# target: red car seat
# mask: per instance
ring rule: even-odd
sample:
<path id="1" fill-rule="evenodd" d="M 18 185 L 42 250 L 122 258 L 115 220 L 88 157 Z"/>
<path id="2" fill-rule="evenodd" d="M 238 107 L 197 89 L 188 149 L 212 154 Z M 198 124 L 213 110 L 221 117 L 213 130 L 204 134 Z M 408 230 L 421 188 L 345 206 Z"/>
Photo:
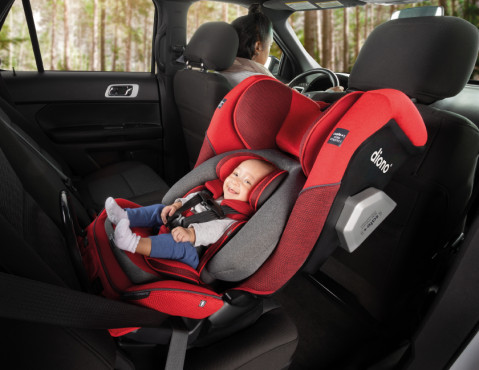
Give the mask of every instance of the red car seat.
<path id="1" fill-rule="evenodd" d="M 253 276 L 241 283 L 238 288 L 256 294 L 272 294 L 284 285 L 302 266 L 313 250 L 310 260 L 318 267 L 329 256 L 339 243 L 335 228 L 340 213 L 348 196 L 357 194 L 369 187 L 383 188 L 404 159 L 414 152 L 413 148 L 424 146 L 427 136 L 421 117 L 409 99 L 399 91 L 387 90 L 372 91 L 366 94 L 359 92 L 350 94 L 337 102 L 324 113 L 313 102 L 275 80 L 267 77 L 251 77 L 227 95 L 218 108 L 209 127 L 198 162 L 223 151 L 245 147 L 250 148 L 275 147 L 285 151 L 299 160 L 307 179 L 294 208 L 280 242 L 269 259 Z M 280 103 L 278 107 L 264 103 L 271 96 Z M 379 163 L 379 154 L 374 162 L 371 158 L 379 150 L 384 151 Z M 270 138 L 276 132 L 274 143 Z M 274 119 L 268 120 L 270 112 Z M 273 122 L 275 126 L 263 122 Z M 268 135 L 261 133 L 267 131 Z"/>
<path id="2" fill-rule="evenodd" d="M 174 186 L 165 197 L 164 202 L 169 203 L 196 185 L 212 178 L 216 166 L 232 149 L 253 148 L 275 148 L 256 152 L 280 168 L 288 171 L 288 175 L 265 204 L 231 240 L 206 261 L 200 261 L 199 272 L 178 265 L 182 264 L 163 261 L 160 270 L 167 278 L 157 275 L 156 282 L 151 269 L 142 269 L 140 278 L 133 263 L 123 264 L 124 280 L 115 284 L 127 292 L 122 297 L 172 315 L 201 319 L 221 310 L 229 290 L 243 291 L 259 295 L 270 295 L 279 289 L 298 271 L 312 251 L 319 237 L 330 239 L 335 232 L 334 226 L 348 196 L 357 194 L 367 188 L 382 189 L 395 171 L 414 148 L 425 144 L 426 134 L 420 116 L 407 97 L 397 91 L 389 90 L 350 94 L 333 106 L 324 115 L 319 105 L 271 78 L 261 76 L 248 79 L 231 92 L 218 107 L 205 140 L 205 150 L 200 157 L 204 161 Z M 274 119 L 267 120 L 269 111 L 262 116 L 258 107 L 262 107 L 268 99 L 284 109 L 272 109 Z M 334 245 L 329 244 L 314 253 L 312 258 L 324 260 L 332 252 Z M 100 231 L 90 228 L 89 240 L 100 239 L 103 216 L 100 220 Z M 374 107 L 374 113 L 359 126 L 357 121 Z M 114 281 L 119 268 L 113 268 L 114 273 L 101 281 Z M 298 234 L 308 236 L 297 246 Z M 115 264 L 112 256 L 98 259 Z M 268 134 L 254 135 L 253 127 Z M 107 296 L 115 297 L 115 291 L 107 290 Z M 370 159 L 374 153 L 383 154 L 374 160 Z M 306 184 L 296 201 L 306 175 Z M 180 277 L 188 283 L 180 283 L 175 280 Z M 362 171 L 362 179 L 353 181 L 358 175 Z M 328 216 L 327 228 L 321 230 Z M 293 158 L 279 153 L 278 148 Z M 205 160 L 213 152 L 216 156 Z M 104 267 L 98 271 L 109 273 Z M 105 241 L 100 241 L 96 244 L 105 245 Z M 258 126 L 261 121 L 266 127 Z M 293 212 L 289 215 L 296 200 Z"/>

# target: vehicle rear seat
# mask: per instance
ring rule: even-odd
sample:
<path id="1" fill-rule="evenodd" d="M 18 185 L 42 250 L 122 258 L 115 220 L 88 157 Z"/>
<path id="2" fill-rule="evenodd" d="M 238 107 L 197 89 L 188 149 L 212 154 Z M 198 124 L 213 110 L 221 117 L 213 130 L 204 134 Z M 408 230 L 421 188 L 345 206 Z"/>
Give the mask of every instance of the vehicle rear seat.
<path id="1" fill-rule="evenodd" d="M 58 217 L 57 209 L 48 210 L 52 203 L 48 200 L 54 193 L 58 195 L 61 189 L 68 188 L 76 199 L 80 220 L 84 226 L 89 223 L 90 217 L 87 212 L 91 214 L 103 208 L 104 200 L 109 196 L 121 197 L 136 200 L 144 204 L 151 204 L 160 200 L 169 187 L 151 168 L 138 162 L 125 162 L 111 165 L 103 168 L 82 178 L 77 178 L 63 160 L 61 154 L 55 150 L 45 135 L 39 130 L 34 129 L 11 104 L 0 97 L 0 143 L 6 156 L 14 165 L 15 171 L 25 185 L 27 190 L 36 195 L 36 199 L 45 199 L 43 205 L 50 216 Z"/>

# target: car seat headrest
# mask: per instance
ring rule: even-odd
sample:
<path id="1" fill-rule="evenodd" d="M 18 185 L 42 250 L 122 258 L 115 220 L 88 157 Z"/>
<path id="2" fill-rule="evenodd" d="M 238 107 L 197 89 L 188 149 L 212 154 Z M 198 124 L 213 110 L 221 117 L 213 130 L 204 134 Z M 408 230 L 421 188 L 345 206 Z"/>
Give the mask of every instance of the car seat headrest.
<path id="1" fill-rule="evenodd" d="M 215 155 L 235 150 L 248 149 L 256 150 L 267 149 L 280 149 L 298 158 L 301 139 L 309 126 L 315 122 L 322 113 L 323 104 L 315 102 L 307 97 L 298 93 L 272 77 L 258 75 L 249 77 L 243 81 L 227 94 L 216 110 L 208 129 L 204 144 L 196 165 Z"/>
<path id="2" fill-rule="evenodd" d="M 479 43 L 479 32 L 477 28 L 465 20 L 454 17 L 417 17 L 415 18 L 402 18 L 389 21 L 377 27 L 368 37 L 360 52 L 351 72 L 349 82 L 349 88 L 353 90 L 369 90 L 385 88 L 397 89 L 419 102 L 428 104 L 440 99 L 453 96 L 461 91 L 470 77 L 477 58 Z"/>
<path id="3" fill-rule="evenodd" d="M 230 24 L 223 22 L 209 22 L 201 25 L 194 34 L 185 49 L 184 57 L 187 62 L 192 65 L 199 66 L 203 65 L 206 69 L 218 71 L 224 70 L 230 67 L 233 63 L 236 56 L 239 42 L 238 36 L 234 28 Z"/>
<path id="4" fill-rule="evenodd" d="M 234 153 L 225 157 L 219 161 L 216 167 L 216 172 L 221 186 L 224 181 L 235 168 L 242 162 L 249 159 L 257 159 L 262 160 L 270 164 L 275 169 L 258 182 L 250 192 L 249 198 L 249 202 L 255 211 L 261 207 L 261 206 L 276 189 L 287 174 L 287 171 L 279 169 L 270 161 L 256 154 L 248 152 L 242 152 L 238 153 Z M 206 187 L 215 194 L 214 188 L 211 183 Z"/>

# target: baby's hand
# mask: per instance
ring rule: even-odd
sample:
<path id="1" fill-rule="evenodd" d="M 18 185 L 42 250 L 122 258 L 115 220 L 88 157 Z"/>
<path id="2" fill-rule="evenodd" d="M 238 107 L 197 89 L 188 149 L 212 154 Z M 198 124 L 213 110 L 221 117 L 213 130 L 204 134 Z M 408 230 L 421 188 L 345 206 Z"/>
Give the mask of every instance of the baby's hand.
<path id="1" fill-rule="evenodd" d="M 178 202 L 171 205 L 165 206 L 162 210 L 161 214 L 161 218 L 163 222 L 163 224 L 166 224 L 167 223 L 167 219 L 169 216 L 173 216 L 173 215 L 176 211 L 176 210 L 180 208 L 182 204 L 179 202 Z"/>
<path id="2" fill-rule="evenodd" d="M 177 227 L 173 229 L 171 233 L 173 238 L 175 242 L 189 242 L 193 244 L 194 244 L 196 238 L 195 237 L 195 232 L 193 228 L 189 228 Z"/>

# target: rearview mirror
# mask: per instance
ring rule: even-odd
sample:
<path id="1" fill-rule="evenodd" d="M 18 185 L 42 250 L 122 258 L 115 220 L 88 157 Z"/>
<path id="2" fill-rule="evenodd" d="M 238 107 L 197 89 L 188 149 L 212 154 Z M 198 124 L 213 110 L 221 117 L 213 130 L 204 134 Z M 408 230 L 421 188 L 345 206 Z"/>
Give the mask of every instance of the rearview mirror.
<path id="1" fill-rule="evenodd" d="M 444 8 L 441 6 L 424 6 L 418 7 L 408 8 L 396 11 L 391 16 L 390 20 L 401 18 L 408 18 L 428 16 L 444 16 Z"/>

